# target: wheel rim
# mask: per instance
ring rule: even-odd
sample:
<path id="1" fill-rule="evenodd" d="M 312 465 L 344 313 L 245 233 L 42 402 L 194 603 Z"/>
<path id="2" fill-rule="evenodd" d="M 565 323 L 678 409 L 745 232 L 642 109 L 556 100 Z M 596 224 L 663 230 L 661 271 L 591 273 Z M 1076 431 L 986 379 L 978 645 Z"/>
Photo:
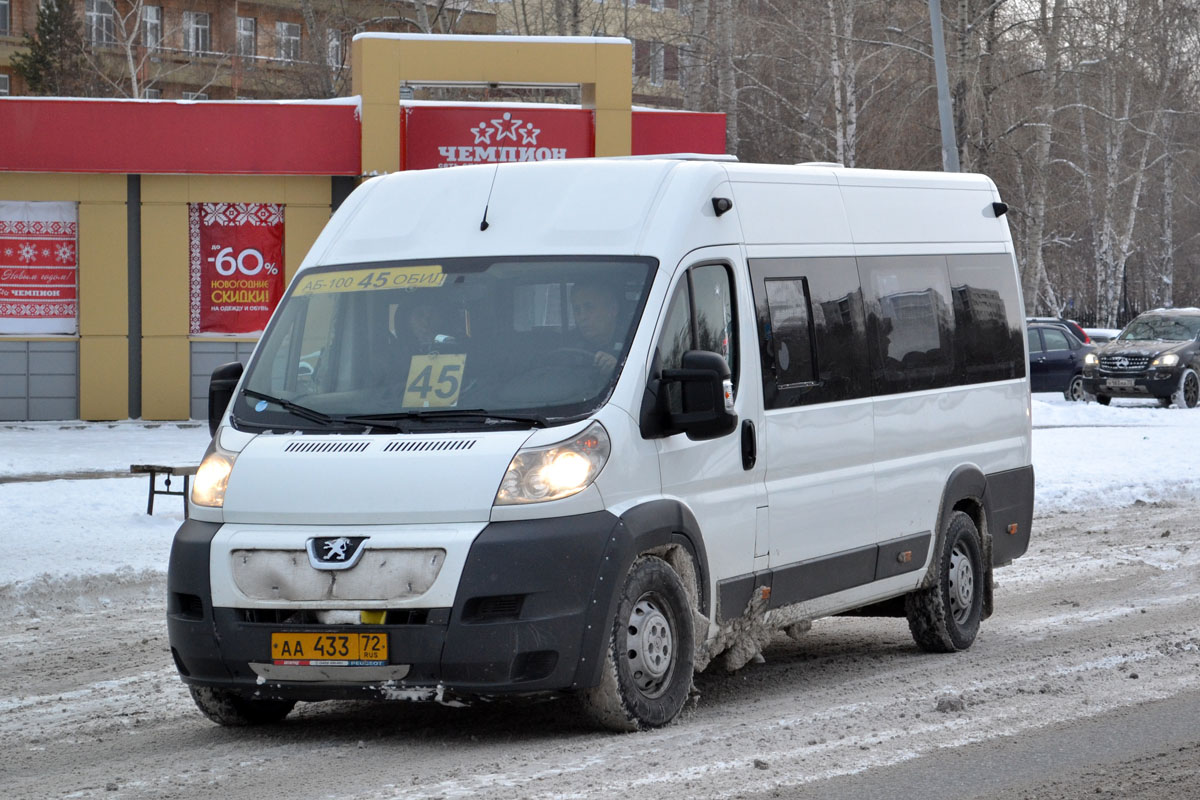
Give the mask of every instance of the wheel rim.
<path id="1" fill-rule="evenodd" d="M 1186 406 L 1189 408 L 1195 407 L 1200 396 L 1200 381 L 1194 373 L 1188 375 L 1185 380 L 1184 389 L 1184 398 Z"/>
<path id="2" fill-rule="evenodd" d="M 963 624 L 970 618 L 973 609 L 975 574 L 971 558 L 964 543 L 958 542 L 950 555 L 950 581 L 949 594 L 951 613 L 956 623 Z"/>
<path id="3" fill-rule="evenodd" d="M 626 643 L 630 674 L 634 683 L 642 694 L 648 697 L 656 697 L 662 694 L 668 685 L 675 660 L 675 634 L 669 612 L 664 604 L 653 594 L 645 594 L 640 598 L 631 611 L 627 626 L 628 635 Z"/>
<path id="4" fill-rule="evenodd" d="M 1071 401 L 1079 401 L 1083 399 L 1083 380 L 1081 376 L 1076 376 L 1072 381 L 1069 390 Z"/>

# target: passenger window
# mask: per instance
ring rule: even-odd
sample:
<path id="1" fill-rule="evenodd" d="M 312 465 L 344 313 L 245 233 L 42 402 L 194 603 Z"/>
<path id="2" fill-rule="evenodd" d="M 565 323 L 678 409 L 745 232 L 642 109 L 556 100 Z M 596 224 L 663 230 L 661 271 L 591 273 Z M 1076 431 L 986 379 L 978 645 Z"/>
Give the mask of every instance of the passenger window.
<path id="1" fill-rule="evenodd" d="M 1045 343 L 1045 351 L 1070 350 L 1070 344 L 1065 334 L 1060 331 L 1048 328 L 1044 328 L 1041 332 Z"/>
<path id="2" fill-rule="evenodd" d="M 770 318 L 773 348 L 777 370 L 777 384 L 781 390 L 815 382 L 816 376 L 812 347 L 810 304 L 806 279 L 794 279 L 770 279 L 765 281 L 765 290 Z"/>
<path id="3" fill-rule="evenodd" d="M 1019 293 L 1011 256 L 998 254 L 971 254 L 947 256 L 953 300 L 955 325 L 955 360 L 958 383 L 967 384 L 1024 377 L 1026 368 L 1021 338 L 1025 323 L 1021 315 Z M 1031 346 L 1031 350 L 1041 350 L 1040 346 Z M 1037 340 L 1036 333 L 1029 342 Z"/>
<path id="4" fill-rule="evenodd" d="M 859 263 L 864 288 L 867 292 L 868 336 L 874 340 L 872 369 L 877 393 L 886 394 L 944 387 L 953 384 L 953 357 L 954 326 L 948 274 L 945 259 L 941 256 L 911 257 L 860 258 Z"/>
<path id="5" fill-rule="evenodd" d="M 706 265 L 692 268 L 678 284 L 669 306 L 658 348 L 659 362 L 662 369 L 677 369 L 681 367 L 683 354 L 689 350 L 707 350 L 721 354 L 729 365 L 735 388 L 737 384 L 736 339 L 734 324 L 732 289 L 728 269 L 722 265 Z M 682 411 L 680 384 L 668 384 L 667 405 L 674 414 Z"/>
<path id="6" fill-rule="evenodd" d="M 756 307 L 765 407 L 771 409 L 852 399 L 871 394 L 862 295 L 855 261 L 851 258 L 780 258 L 776 259 L 751 259 L 749 265 Z"/>
<path id="7" fill-rule="evenodd" d="M 1036 329 L 1027 329 L 1027 335 L 1028 347 L 1030 354 L 1043 352 L 1041 340 L 1039 333 Z"/>

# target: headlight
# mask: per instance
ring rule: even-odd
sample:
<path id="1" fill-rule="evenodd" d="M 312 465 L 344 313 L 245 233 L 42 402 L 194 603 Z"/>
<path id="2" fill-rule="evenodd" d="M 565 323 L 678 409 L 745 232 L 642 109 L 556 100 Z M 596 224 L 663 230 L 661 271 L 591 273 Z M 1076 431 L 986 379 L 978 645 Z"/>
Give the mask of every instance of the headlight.
<path id="1" fill-rule="evenodd" d="M 553 445 L 521 449 L 512 459 L 495 498 L 495 505 L 507 505 L 542 502 L 564 498 L 580 492 L 592 483 L 604 466 L 610 453 L 610 441 L 604 428 L 595 421 L 573 439 Z"/>
<path id="2" fill-rule="evenodd" d="M 220 434 L 219 430 L 199 467 L 192 484 L 191 499 L 195 505 L 218 508 L 223 506 L 226 488 L 237 454 L 220 449 L 217 443 Z"/>
<path id="3" fill-rule="evenodd" d="M 1171 353 L 1156 357 L 1151 363 L 1151 367 L 1172 367 L 1178 365 L 1179 361 L 1179 354 Z"/>
<path id="4" fill-rule="evenodd" d="M 1099 361 L 1098 357 L 1093 353 L 1087 353 L 1084 358 L 1084 366 L 1094 366 L 1098 365 Z"/>

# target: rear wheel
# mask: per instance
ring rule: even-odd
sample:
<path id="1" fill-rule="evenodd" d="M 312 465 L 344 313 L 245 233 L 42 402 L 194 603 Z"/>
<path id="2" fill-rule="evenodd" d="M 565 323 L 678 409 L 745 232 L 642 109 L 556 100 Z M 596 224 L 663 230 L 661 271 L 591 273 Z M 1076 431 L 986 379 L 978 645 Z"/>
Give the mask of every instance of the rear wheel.
<path id="1" fill-rule="evenodd" d="M 1087 399 L 1087 394 L 1084 389 L 1083 375 L 1077 374 L 1072 378 L 1070 383 L 1064 393 L 1064 395 L 1067 400 L 1079 402 Z"/>
<path id="2" fill-rule="evenodd" d="M 1181 376 L 1178 388 L 1172 396 L 1175 405 L 1180 408 L 1195 408 L 1200 399 L 1200 378 L 1194 370 L 1186 369 Z"/>
<path id="3" fill-rule="evenodd" d="M 283 720 L 295 705 L 297 701 L 287 700 L 266 700 L 250 699 L 231 691 L 219 688 L 189 685 L 191 695 L 199 710 L 212 721 L 226 727 L 242 727 L 274 723 Z"/>
<path id="4" fill-rule="evenodd" d="M 910 630 L 917 645 L 928 652 L 951 652 L 968 649 L 975 639 L 982 617 L 984 575 L 979 534 L 973 521 L 967 514 L 957 511 L 952 513 L 943 536 L 937 564 L 937 578 L 933 586 L 906 595 L 906 609 Z"/>
<path id="5" fill-rule="evenodd" d="M 691 613 L 687 593 L 678 575 L 664 560 L 652 556 L 642 556 L 631 567 L 620 595 L 603 666 L 600 686 L 585 691 L 582 698 L 585 712 L 603 727 L 621 732 L 664 726 L 675 718 L 688 698 L 692 686 L 694 647 Z"/>

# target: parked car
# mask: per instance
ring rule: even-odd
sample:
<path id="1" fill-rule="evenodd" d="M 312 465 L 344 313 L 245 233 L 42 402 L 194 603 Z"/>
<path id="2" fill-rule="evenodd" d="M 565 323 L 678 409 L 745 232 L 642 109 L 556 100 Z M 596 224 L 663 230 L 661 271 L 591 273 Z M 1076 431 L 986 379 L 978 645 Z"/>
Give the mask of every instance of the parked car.
<path id="1" fill-rule="evenodd" d="M 1057 321 L 1031 323 L 1027 325 L 1031 386 L 1032 392 L 1062 392 L 1067 399 L 1077 401 L 1087 399 L 1084 381 L 1084 360 L 1095 348 L 1091 345 L 1083 342 Z"/>
<path id="2" fill-rule="evenodd" d="M 1058 325 L 1067 329 L 1076 339 L 1085 344 L 1091 344 L 1092 341 L 1088 332 L 1074 320 L 1057 317 L 1026 317 L 1026 323 L 1045 323 Z"/>
<path id="3" fill-rule="evenodd" d="M 1102 328 L 1083 328 L 1090 339 L 1090 343 L 1099 346 L 1115 339 L 1120 335 L 1122 329 Z"/>
<path id="4" fill-rule="evenodd" d="M 1200 399 L 1200 309 L 1159 309 L 1142 313 L 1124 329 L 1118 338 L 1102 346 L 1086 357 L 1084 368 L 1084 390 L 1095 395 L 1098 402 L 1107 406 L 1113 397 L 1155 397 L 1164 408 L 1174 403 L 1181 408 L 1194 408 Z"/>

